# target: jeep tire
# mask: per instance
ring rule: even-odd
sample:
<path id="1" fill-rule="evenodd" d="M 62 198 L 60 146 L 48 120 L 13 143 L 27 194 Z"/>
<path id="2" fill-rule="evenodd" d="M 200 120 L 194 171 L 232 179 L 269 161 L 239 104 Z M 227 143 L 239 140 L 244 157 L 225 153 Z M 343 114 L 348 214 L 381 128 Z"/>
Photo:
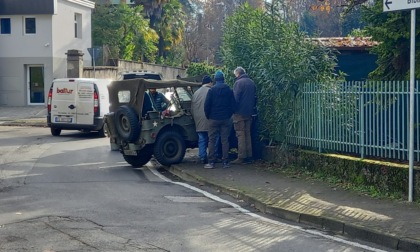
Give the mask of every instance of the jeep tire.
<path id="1" fill-rule="evenodd" d="M 153 152 L 156 159 L 159 163 L 166 166 L 170 166 L 171 164 L 175 164 L 180 163 L 183 159 L 185 155 L 186 150 L 186 146 L 185 142 L 183 138 L 179 132 L 175 130 L 168 130 L 161 133 L 158 137 L 154 145 L 154 150 Z"/>
<path id="2" fill-rule="evenodd" d="M 137 168 L 143 166 L 149 162 L 153 154 L 153 148 L 151 145 L 147 145 L 142 149 L 137 151 L 137 156 L 125 155 L 123 153 L 124 160 L 135 168 Z"/>
<path id="3" fill-rule="evenodd" d="M 136 111 L 132 108 L 126 105 L 122 105 L 115 113 L 115 126 L 118 133 L 124 141 L 132 142 L 136 141 L 139 137 L 140 133 L 140 127 L 139 120 L 137 116 Z"/>

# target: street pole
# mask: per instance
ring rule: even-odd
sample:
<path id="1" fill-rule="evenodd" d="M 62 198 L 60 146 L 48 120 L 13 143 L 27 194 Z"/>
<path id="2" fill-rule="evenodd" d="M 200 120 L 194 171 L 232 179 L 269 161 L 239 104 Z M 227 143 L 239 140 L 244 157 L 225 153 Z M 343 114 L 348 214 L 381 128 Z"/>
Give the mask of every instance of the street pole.
<path id="1" fill-rule="evenodd" d="M 410 113 L 409 136 L 409 190 L 408 201 L 411 202 L 413 201 L 413 181 L 414 147 L 414 105 L 415 73 L 415 34 L 416 26 L 415 28 L 416 14 L 416 9 L 411 9 L 411 28 L 410 37 L 411 35 L 410 42 L 410 109 L 409 107 Z"/>
<path id="2" fill-rule="evenodd" d="M 95 47 L 93 47 L 92 52 L 93 64 L 94 78 L 96 78 L 95 63 Z"/>

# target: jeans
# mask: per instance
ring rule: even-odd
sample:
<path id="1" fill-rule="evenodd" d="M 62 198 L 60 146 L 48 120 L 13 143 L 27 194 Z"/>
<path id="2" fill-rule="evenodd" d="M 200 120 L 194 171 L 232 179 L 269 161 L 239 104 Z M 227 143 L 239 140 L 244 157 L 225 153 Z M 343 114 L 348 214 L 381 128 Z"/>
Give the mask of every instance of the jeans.
<path id="1" fill-rule="evenodd" d="M 208 136 L 208 132 L 197 132 L 198 136 L 198 140 L 199 156 L 200 159 L 207 159 L 207 149 L 209 140 Z M 218 153 L 219 151 L 220 139 L 220 135 L 218 135 L 216 139 L 214 155 L 218 158 L 219 157 Z"/>
<path id="2" fill-rule="evenodd" d="M 198 140 L 199 156 L 200 159 L 207 159 L 207 155 L 208 137 L 208 133 L 206 132 L 197 132 L 198 136 Z"/>

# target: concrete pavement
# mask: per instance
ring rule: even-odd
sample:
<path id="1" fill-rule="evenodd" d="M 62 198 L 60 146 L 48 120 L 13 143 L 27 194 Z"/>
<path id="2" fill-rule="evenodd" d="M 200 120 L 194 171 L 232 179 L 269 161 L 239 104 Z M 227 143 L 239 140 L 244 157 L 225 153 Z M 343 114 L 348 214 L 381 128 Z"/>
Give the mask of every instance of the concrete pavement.
<path id="1" fill-rule="evenodd" d="M 0 125 L 7 126 L 20 126 L 18 125 L 27 126 L 32 126 L 45 127 L 47 126 L 47 122 L 46 118 L 47 114 L 47 110 L 46 106 L 15 106 L 17 107 L 9 106 L 0 106 Z"/>
<path id="2" fill-rule="evenodd" d="M 233 165 L 228 169 L 222 169 L 220 164 L 214 169 L 204 169 L 202 164 L 197 162 L 197 149 L 188 150 L 183 163 L 166 168 L 172 173 L 185 180 L 209 186 L 247 202 L 260 211 L 280 218 L 326 230 L 349 237 L 375 243 L 392 249 L 404 251 L 420 251 L 420 204 L 383 199 L 375 199 L 368 196 L 345 190 L 313 179 L 282 173 L 280 169 L 274 165 L 260 160 L 251 165 Z M 46 126 L 46 108 L 42 106 L 32 107 L 0 107 L 0 125 Z"/>

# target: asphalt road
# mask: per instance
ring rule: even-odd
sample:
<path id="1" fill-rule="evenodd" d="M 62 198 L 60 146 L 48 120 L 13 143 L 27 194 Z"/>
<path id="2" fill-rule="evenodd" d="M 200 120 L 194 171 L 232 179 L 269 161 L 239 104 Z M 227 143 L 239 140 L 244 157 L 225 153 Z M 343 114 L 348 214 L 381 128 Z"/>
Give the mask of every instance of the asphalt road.
<path id="1" fill-rule="evenodd" d="M 279 222 L 249 211 L 247 207 L 227 196 L 178 181 L 152 163 L 142 169 L 132 169 L 123 159 L 120 153 L 110 151 L 108 139 L 98 137 L 94 134 L 85 134 L 64 130 L 59 138 L 51 136 L 48 128 L 3 127 L 0 130 L 0 251 L 347 251 L 383 251 L 367 245 L 341 239 L 316 230 L 299 227 Z"/>

